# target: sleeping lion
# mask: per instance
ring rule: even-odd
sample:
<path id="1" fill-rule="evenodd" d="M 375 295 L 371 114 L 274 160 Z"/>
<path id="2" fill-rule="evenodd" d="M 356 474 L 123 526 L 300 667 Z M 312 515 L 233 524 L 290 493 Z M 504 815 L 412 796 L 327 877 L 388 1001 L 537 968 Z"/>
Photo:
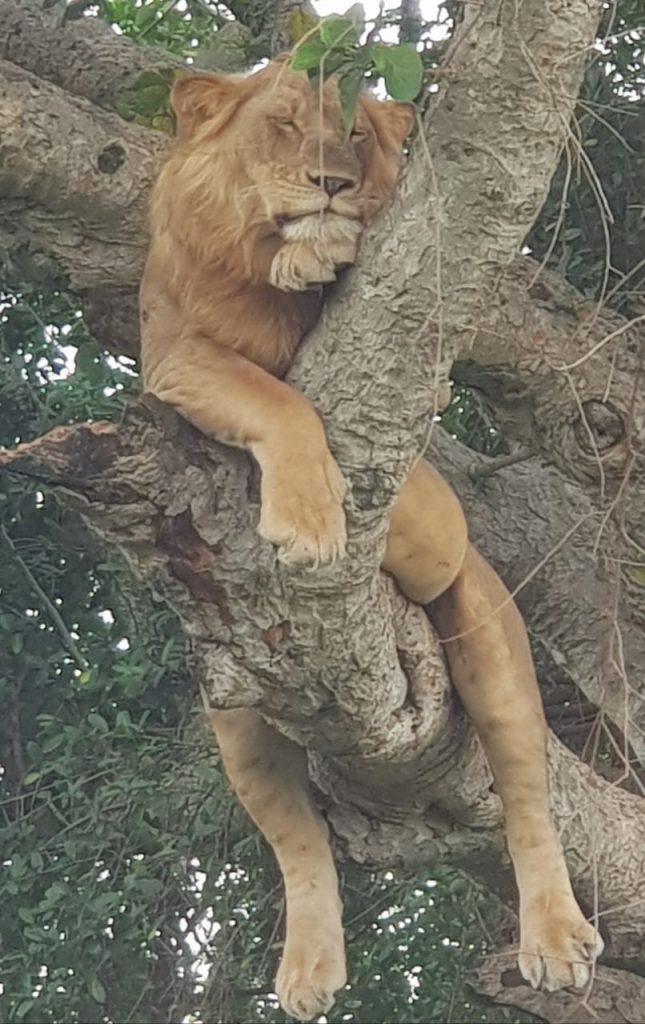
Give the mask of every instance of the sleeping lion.
<path id="1" fill-rule="evenodd" d="M 177 81 L 171 96 L 179 137 L 159 175 L 151 200 L 151 243 L 141 291 L 141 324 L 144 385 L 206 434 L 250 451 L 261 467 L 261 535 L 276 546 L 284 562 L 317 565 L 343 557 L 345 551 L 344 480 L 327 444 L 323 425 L 306 398 L 282 381 L 296 350 L 320 313 L 322 287 L 355 260 L 362 231 L 386 202 L 396 183 L 403 142 L 413 125 L 410 106 L 360 96 L 350 137 L 342 131 L 336 83 L 325 82 L 322 99 L 305 74 L 292 72 L 281 60 L 250 76 L 198 75 Z M 535 987 L 584 986 L 603 943 L 576 903 L 549 809 L 546 762 L 546 729 L 527 638 L 520 615 L 499 578 L 472 546 L 458 499 L 432 465 L 420 460 L 402 487 L 392 514 L 383 566 L 411 600 L 427 605 L 432 622 L 444 637 L 465 634 L 446 644 L 451 677 L 484 746 L 504 806 L 508 845 L 519 889 L 521 930 L 519 964 L 523 976 Z M 274 850 L 285 882 L 287 936 L 275 986 L 283 1008 L 303 1021 L 328 1010 L 347 977 L 338 882 L 325 824 L 309 795 L 305 752 L 272 729 L 255 710 L 207 711 L 233 789 Z"/>

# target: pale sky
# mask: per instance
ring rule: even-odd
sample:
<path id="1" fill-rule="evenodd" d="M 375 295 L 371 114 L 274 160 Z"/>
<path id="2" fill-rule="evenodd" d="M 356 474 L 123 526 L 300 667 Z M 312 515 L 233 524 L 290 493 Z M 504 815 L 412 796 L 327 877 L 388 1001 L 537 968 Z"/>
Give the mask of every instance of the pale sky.
<path id="1" fill-rule="evenodd" d="M 313 0 L 313 5 L 318 13 L 323 16 L 330 14 L 341 14 L 353 5 L 354 0 Z M 422 18 L 427 21 L 435 16 L 439 5 L 439 0 L 421 0 L 420 8 Z M 380 6 L 379 0 L 361 0 L 368 21 L 374 19 L 378 13 Z M 395 9 L 397 4 L 393 1 L 390 8 Z"/>
<path id="2" fill-rule="evenodd" d="M 342 14 L 354 4 L 355 0 L 312 0 L 313 6 L 319 15 L 324 16 L 331 14 Z M 396 10 L 399 5 L 396 0 L 382 0 L 360 0 L 368 22 L 374 19 L 378 14 L 380 9 L 383 5 L 386 10 Z M 440 6 L 440 0 L 421 0 L 420 11 L 423 20 L 429 20 L 435 17 Z M 397 30 L 395 26 L 381 30 L 380 37 L 384 42 L 397 42 Z"/>

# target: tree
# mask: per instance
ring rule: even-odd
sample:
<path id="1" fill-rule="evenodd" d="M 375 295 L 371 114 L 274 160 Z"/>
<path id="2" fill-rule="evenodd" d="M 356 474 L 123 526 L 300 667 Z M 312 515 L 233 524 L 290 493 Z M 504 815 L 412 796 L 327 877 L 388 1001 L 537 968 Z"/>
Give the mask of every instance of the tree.
<path id="1" fill-rule="evenodd" d="M 257 476 L 246 457 L 205 441 L 150 398 L 131 404 L 117 425 L 97 421 L 58 428 L 1 455 L 11 485 L 34 479 L 83 520 L 86 545 L 126 560 L 130 572 L 176 613 L 189 655 L 191 696 L 154 695 L 155 711 L 180 720 L 199 681 L 217 706 L 255 704 L 310 751 L 311 775 L 345 861 L 382 868 L 449 860 L 495 893 L 509 894 L 499 804 L 479 748 L 452 697 L 441 652 L 422 609 L 407 605 L 378 569 L 389 507 L 412 458 L 426 445 L 463 500 L 476 543 L 519 596 L 545 692 L 598 709 L 590 757 L 582 761 L 553 734 L 550 745 L 553 802 L 577 892 L 591 913 L 599 913 L 613 966 L 600 966 L 584 1003 L 569 994 L 546 995 L 507 985 L 508 955 L 486 959 L 477 983 L 489 996 L 548 1020 L 637 1020 L 645 992 L 638 966 L 643 957 L 642 863 L 645 818 L 640 771 L 645 753 L 643 683 L 643 352 L 638 313 L 631 322 L 609 304 L 604 272 L 597 296 L 582 295 L 544 266 L 556 253 L 571 176 L 560 154 L 590 164 L 571 118 L 604 8 L 599 0 L 541 0 L 530 5 L 465 5 L 440 65 L 439 92 L 426 111 L 397 202 L 365 241 L 360 266 L 341 284 L 290 374 L 324 418 L 332 448 L 351 485 L 349 559 L 319 575 L 279 570 L 273 552 L 257 538 Z M 4 315 L 18 332 L 27 331 L 28 287 L 74 290 L 97 342 L 81 349 L 89 366 L 104 361 L 99 351 L 136 352 L 133 288 L 145 255 L 144 200 L 166 139 L 164 105 L 176 61 L 108 32 L 96 18 L 69 19 L 84 3 L 43 11 L 35 0 L 1 2 L 3 103 L 0 109 L 0 162 L 3 168 L 1 245 L 10 279 L 22 297 L 19 311 Z M 511 455 L 494 462 L 429 425 L 449 374 L 496 407 L 498 430 Z M 102 735 L 120 731 L 134 758 L 146 723 L 86 708 L 78 736 L 66 736 L 65 750 L 79 742 L 88 758 Z M 243 49 L 255 58 L 273 49 L 292 7 L 228 8 L 247 29 Z M 35 749 L 15 748 L 9 780 L 23 799 L 45 756 L 64 746 L 53 715 Z M 75 628 L 47 609 L 69 650 L 59 672 L 96 701 L 96 672 L 75 655 Z M 45 413 L 18 399 L 10 443 L 49 425 Z M 87 984 L 93 1005 L 103 1005 L 119 974 L 114 960 Z M 634 30 L 638 7 L 606 11 L 600 33 Z M 117 608 L 140 589 L 115 561 L 111 599 Z M 41 908 L 64 920 L 65 878 L 42 890 Z M 142 841 L 163 859 L 163 844 L 146 833 L 143 807 L 161 796 L 152 790 L 137 804 Z M 20 851 L 11 856 L 12 883 L 20 890 L 29 866 Z M 12 1005 L 12 1013 L 33 1021 L 39 1010 L 34 996 Z M 171 644 L 158 667 L 179 672 L 183 651 Z M 20 686 L 12 663 L 10 707 L 20 720 Z M 155 1019 L 171 1020 L 177 1003 L 159 999 Z M 92 827 L 99 827 L 101 800 L 88 794 Z M 187 44 L 182 19 L 170 41 L 180 53 Z M 106 797 L 110 813 L 124 813 L 117 788 Z M 530 231 L 536 261 L 516 253 Z M 139 7 L 131 30 L 145 33 L 146 5 Z M 182 900 L 196 881 L 187 864 L 181 886 Z M 232 986 L 228 1014 L 239 1013 L 241 993 Z M 124 948 L 142 931 L 133 912 Z M 146 889 L 130 862 L 132 893 Z M 610 267 L 620 284 L 633 266 Z M 18 638 L 13 653 L 33 670 Z M 13 638 L 23 636 L 14 618 L 5 627 Z M 94 861 L 90 831 L 82 855 Z M 109 903 L 89 913 L 117 915 Z M 165 944 L 183 942 L 176 926 Z M 52 839 L 67 825 L 50 821 Z M 535 226 L 552 180 L 554 191 Z M 613 81 L 595 65 L 606 89 Z M 92 1012 L 79 1001 L 79 1020 Z M 112 1020 L 126 1010 L 110 1004 Z"/>

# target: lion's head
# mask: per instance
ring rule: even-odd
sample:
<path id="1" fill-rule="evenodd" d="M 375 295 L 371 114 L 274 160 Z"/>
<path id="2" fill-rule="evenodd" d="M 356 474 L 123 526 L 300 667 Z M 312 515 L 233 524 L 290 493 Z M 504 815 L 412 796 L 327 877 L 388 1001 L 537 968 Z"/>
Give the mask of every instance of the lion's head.
<path id="1" fill-rule="evenodd" d="M 200 258 L 214 258 L 233 247 L 243 252 L 273 233 L 288 239 L 306 237 L 309 230 L 318 231 L 323 220 L 355 230 L 365 225 L 385 202 L 396 181 L 402 145 L 412 125 L 412 109 L 406 104 L 383 102 L 365 94 L 359 97 L 354 125 L 348 138 L 343 130 L 336 82 L 328 79 L 321 88 L 312 87 L 306 74 L 291 71 L 283 59 L 248 77 L 225 75 L 196 75 L 178 80 L 170 97 L 177 121 L 178 141 L 159 178 L 163 208 L 153 200 L 153 218 L 157 232 L 169 228 L 175 238 L 194 247 L 199 238 Z"/>

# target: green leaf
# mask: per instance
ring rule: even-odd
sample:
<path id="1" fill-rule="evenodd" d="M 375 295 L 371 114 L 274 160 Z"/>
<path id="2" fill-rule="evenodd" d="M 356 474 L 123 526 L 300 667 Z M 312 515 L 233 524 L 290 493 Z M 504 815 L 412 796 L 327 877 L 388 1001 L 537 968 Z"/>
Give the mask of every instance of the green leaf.
<path id="1" fill-rule="evenodd" d="M 348 137 L 354 124 L 357 103 L 363 80 L 363 73 L 361 69 L 353 69 L 340 77 L 339 82 L 339 97 L 341 109 L 341 115 L 344 132 L 346 137 Z"/>
<path id="2" fill-rule="evenodd" d="M 355 27 L 358 39 L 361 36 L 365 29 L 365 12 L 361 3 L 355 3 L 344 12 L 344 17 L 352 21 Z"/>
<path id="3" fill-rule="evenodd" d="M 163 82 L 159 84 L 152 85 L 139 89 L 130 97 L 131 103 L 137 113 L 143 116 L 150 117 L 165 112 L 168 106 L 169 86 Z"/>
<path id="4" fill-rule="evenodd" d="M 92 712 L 87 717 L 88 723 L 96 730 L 104 734 L 109 732 L 109 726 L 106 720 L 100 714 Z"/>
<path id="5" fill-rule="evenodd" d="M 352 19 L 345 17 L 332 16 L 322 21 L 320 27 L 320 37 L 324 46 L 331 49 L 355 45 L 358 41 L 358 35 L 355 23 Z"/>
<path id="6" fill-rule="evenodd" d="M 97 1003 L 102 1004 L 106 1002 L 106 991 L 103 985 L 97 977 L 94 977 L 91 982 L 90 987 L 90 993 L 92 997 Z"/>
<path id="7" fill-rule="evenodd" d="M 17 879 L 23 876 L 27 869 L 27 864 L 25 858 L 19 854 L 13 854 L 9 871 L 12 877 Z"/>
<path id="8" fill-rule="evenodd" d="M 42 742 L 42 749 L 43 753 L 50 753 L 62 745 L 65 740 L 65 736 L 61 731 L 48 737 Z"/>
<path id="9" fill-rule="evenodd" d="M 134 22 L 137 28 L 143 29 L 149 26 L 157 19 L 158 13 L 157 9 L 146 6 L 142 6 L 137 12 L 134 19 Z"/>
<path id="10" fill-rule="evenodd" d="M 171 654 L 175 646 L 175 641 L 174 637 L 170 637 L 166 642 L 162 650 L 160 657 L 160 662 L 162 666 L 167 666 Z"/>
<path id="11" fill-rule="evenodd" d="M 158 70 L 154 69 L 146 69 L 140 73 L 130 87 L 130 90 L 134 93 L 147 87 L 164 85 L 168 86 L 170 82 L 169 76 L 164 74 Z"/>
<path id="12" fill-rule="evenodd" d="M 28 786 L 32 785 L 40 778 L 41 774 L 39 771 L 31 771 L 26 774 L 23 779 L 23 785 Z"/>
<path id="13" fill-rule="evenodd" d="M 300 70 L 307 71 L 318 68 L 321 60 L 325 53 L 325 48 L 319 38 L 315 38 L 298 48 L 292 58 L 290 66 L 292 70 L 296 71 Z"/>
<path id="14" fill-rule="evenodd" d="M 15 1014 L 16 1019 L 20 1020 L 27 1014 L 34 1004 L 35 1000 L 33 999 L 28 999 L 18 1005 L 16 1009 Z"/>
<path id="15" fill-rule="evenodd" d="M 124 710 L 119 710 L 116 715 L 115 722 L 116 728 L 128 731 L 132 729 L 133 725 L 129 711 L 126 709 Z"/>
<path id="16" fill-rule="evenodd" d="M 420 91 L 423 73 L 423 66 L 419 54 L 411 44 L 404 44 L 397 46 L 387 46 L 383 44 L 374 44 L 372 52 L 375 69 L 379 74 L 383 76 L 388 93 L 395 100 L 403 102 L 410 102 L 414 100 Z"/>

